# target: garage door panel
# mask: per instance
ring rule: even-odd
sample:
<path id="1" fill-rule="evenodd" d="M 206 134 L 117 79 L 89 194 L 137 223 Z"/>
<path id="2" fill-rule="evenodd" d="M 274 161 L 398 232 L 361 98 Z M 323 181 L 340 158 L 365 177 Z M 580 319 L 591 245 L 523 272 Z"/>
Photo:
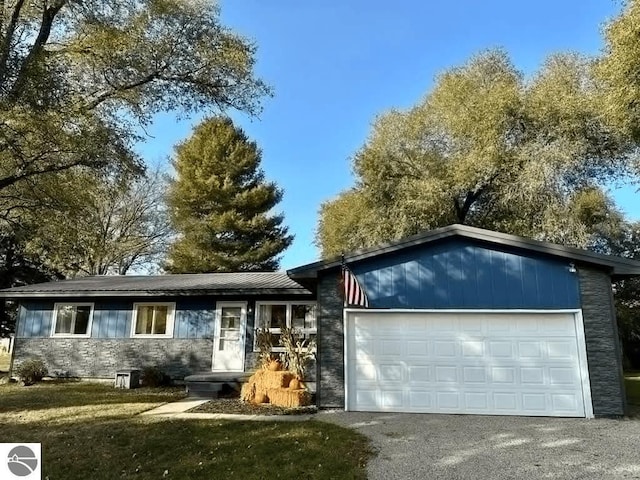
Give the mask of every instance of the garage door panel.
<path id="1" fill-rule="evenodd" d="M 430 409 L 434 407 L 433 393 L 429 391 L 409 391 L 409 402 L 408 409 L 411 411 L 420 411 L 426 409 Z"/>
<path id="2" fill-rule="evenodd" d="M 426 329 L 429 333 L 430 330 L 434 335 L 445 333 L 449 333 L 458 331 L 458 325 L 457 318 L 454 314 L 448 317 L 444 316 L 435 316 L 428 324 Z"/>
<path id="3" fill-rule="evenodd" d="M 496 384 L 500 384 L 504 385 L 507 384 L 514 385 L 516 381 L 516 367 L 490 367 L 490 377 L 491 383 Z"/>
<path id="4" fill-rule="evenodd" d="M 446 391 L 437 391 L 436 396 L 437 406 L 438 410 L 444 410 L 455 411 L 460 409 L 460 395 L 458 392 Z"/>
<path id="5" fill-rule="evenodd" d="M 463 358 L 474 358 L 481 357 L 485 355 L 485 346 L 483 340 L 463 340 L 461 345 L 462 349 L 461 354 Z"/>
<path id="6" fill-rule="evenodd" d="M 375 365 L 368 363 L 363 364 L 359 364 L 355 366 L 356 379 L 358 383 L 367 382 L 377 382 L 377 375 L 376 370 L 377 370 Z"/>
<path id="7" fill-rule="evenodd" d="M 378 372 L 378 378 L 381 384 L 398 382 L 402 383 L 404 379 L 403 370 L 402 365 L 386 365 L 384 364 L 379 366 Z"/>
<path id="8" fill-rule="evenodd" d="M 488 341 L 488 351 L 490 356 L 494 358 L 506 359 L 510 359 L 514 358 L 514 351 L 513 344 L 509 341 L 505 340 L 503 341 Z"/>
<path id="9" fill-rule="evenodd" d="M 349 408 L 355 410 L 378 411 L 583 416 L 585 411 L 573 314 L 419 314 L 358 313 L 359 329 L 353 329 L 354 319 L 349 318 L 347 345 Z"/>
<path id="10" fill-rule="evenodd" d="M 542 386 L 545 384 L 544 377 L 544 371 L 543 367 L 525 367 L 520 369 L 520 383 L 526 386 L 529 386 L 533 385 L 538 386 Z"/>
<path id="11" fill-rule="evenodd" d="M 490 317 L 484 315 L 480 318 L 485 328 L 485 331 L 493 337 L 498 337 L 504 335 L 510 335 L 515 332 L 515 328 L 511 323 L 506 322 L 502 319 Z"/>
<path id="12" fill-rule="evenodd" d="M 434 342 L 433 355 L 438 358 L 455 357 L 457 353 L 456 342 L 452 340 L 440 340 Z"/>
<path id="13" fill-rule="evenodd" d="M 522 406 L 523 410 L 527 411 L 538 412 L 545 412 L 547 409 L 547 403 L 545 399 L 545 394 L 541 393 L 536 393 L 531 392 L 527 393 L 522 393 Z"/>
<path id="14" fill-rule="evenodd" d="M 373 409 L 377 410 L 379 403 L 377 398 L 378 394 L 377 390 L 372 388 L 371 389 L 359 388 L 356 393 L 356 403 L 364 409 L 362 410 Z"/>
<path id="15" fill-rule="evenodd" d="M 433 380 L 432 368 L 427 365 L 411 365 L 407 367 L 408 371 L 408 380 L 411 385 L 414 385 L 420 383 L 431 383 Z"/>
<path id="16" fill-rule="evenodd" d="M 402 353 L 402 341 L 399 339 L 382 339 L 380 342 L 380 346 L 379 351 L 380 355 L 385 356 L 383 355 L 400 356 Z"/>
<path id="17" fill-rule="evenodd" d="M 459 331 L 472 336 L 476 335 L 480 335 L 484 333 L 485 327 L 485 322 L 480 322 L 474 319 L 470 319 L 465 317 L 459 317 L 458 315 L 457 320 L 459 327 Z"/>
<path id="18" fill-rule="evenodd" d="M 436 383 L 458 383 L 458 368 L 454 365 L 436 365 L 435 368 L 435 379 Z"/>
<path id="19" fill-rule="evenodd" d="M 549 383 L 554 386 L 559 385 L 557 386 L 572 387 L 570 386 L 576 387 L 580 386 L 581 381 L 579 376 L 575 370 L 569 368 L 563 367 L 549 367 L 548 371 L 549 373 Z"/>
<path id="20" fill-rule="evenodd" d="M 554 340 L 547 342 L 547 355 L 549 359 L 559 359 L 557 360 L 569 359 L 569 360 L 578 358 L 577 346 L 574 342 L 566 340 Z"/>
<path id="21" fill-rule="evenodd" d="M 539 317 L 537 321 L 541 331 L 545 332 L 546 334 L 553 335 L 573 337 L 575 336 L 575 324 L 574 319 L 569 316 L 565 316 L 563 317 L 557 317 L 553 318 L 547 317 Z"/>
<path id="22" fill-rule="evenodd" d="M 466 392 L 464 395 L 464 404 L 466 410 L 473 410 L 488 411 L 490 404 L 490 394 L 483 392 Z"/>
<path id="23" fill-rule="evenodd" d="M 487 374 L 486 372 L 487 368 L 483 366 L 466 366 L 462 367 L 463 371 L 463 382 L 466 384 L 472 384 L 477 383 L 484 385 L 487 383 Z"/>
<path id="24" fill-rule="evenodd" d="M 513 392 L 493 392 L 493 406 L 495 411 L 500 412 L 514 412 L 518 410 L 518 395 Z"/>
<path id="25" fill-rule="evenodd" d="M 417 358 L 428 356 L 430 351 L 429 346 L 429 342 L 425 340 L 420 341 L 416 341 L 408 340 L 406 343 L 406 348 L 407 348 L 406 352 L 408 356 L 413 357 L 419 357 Z"/>
<path id="26" fill-rule="evenodd" d="M 583 399 L 571 391 L 566 393 L 558 393 L 550 395 L 550 399 L 552 404 L 553 409 L 557 411 L 563 411 L 572 412 L 579 408 L 579 404 Z"/>
<path id="27" fill-rule="evenodd" d="M 542 349 L 539 341 L 518 341 L 517 346 L 518 350 L 517 357 L 524 360 L 531 359 L 542 359 Z"/>

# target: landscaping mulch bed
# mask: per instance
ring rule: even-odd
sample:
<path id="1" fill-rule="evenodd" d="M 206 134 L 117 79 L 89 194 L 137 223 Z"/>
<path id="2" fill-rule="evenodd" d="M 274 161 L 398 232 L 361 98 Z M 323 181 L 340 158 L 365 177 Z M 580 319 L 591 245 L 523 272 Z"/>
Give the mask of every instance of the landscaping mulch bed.
<path id="1" fill-rule="evenodd" d="M 203 404 L 188 411 L 190 413 L 216 413 L 233 414 L 256 415 L 292 415 L 313 414 L 317 413 L 317 406 L 311 406 L 292 408 L 279 407 L 269 404 L 263 404 L 257 405 L 243 402 L 237 398 L 222 398 L 218 399 L 214 399 Z"/>

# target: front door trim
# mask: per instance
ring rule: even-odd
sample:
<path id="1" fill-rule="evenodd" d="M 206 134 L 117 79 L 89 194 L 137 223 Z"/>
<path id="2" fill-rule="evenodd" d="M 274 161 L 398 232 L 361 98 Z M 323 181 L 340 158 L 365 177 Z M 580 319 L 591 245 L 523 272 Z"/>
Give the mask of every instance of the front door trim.
<path id="1" fill-rule="evenodd" d="M 212 371 L 224 371 L 243 372 L 244 370 L 245 358 L 246 323 L 247 319 L 247 302 L 237 301 L 219 301 L 221 302 L 216 302 L 214 336 L 212 356 Z M 217 369 L 215 367 L 217 346 L 219 345 L 222 321 L 222 309 L 225 307 L 241 307 L 241 309 L 239 340 L 241 349 L 241 367 L 239 370 Z"/>

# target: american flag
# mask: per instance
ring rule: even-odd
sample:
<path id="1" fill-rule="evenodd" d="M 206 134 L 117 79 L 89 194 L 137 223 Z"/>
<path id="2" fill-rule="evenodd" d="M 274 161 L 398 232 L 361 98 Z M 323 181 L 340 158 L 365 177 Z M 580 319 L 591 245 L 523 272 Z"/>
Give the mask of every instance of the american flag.
<path id="1" fill-rule="evenodd" d="M 368 308 L 368 300 L 366 295 L 355 276 L 346 265 L 343 265 L 342 272 L 342 281 L 344 289 L 344 306 L 358 306 Z"/>

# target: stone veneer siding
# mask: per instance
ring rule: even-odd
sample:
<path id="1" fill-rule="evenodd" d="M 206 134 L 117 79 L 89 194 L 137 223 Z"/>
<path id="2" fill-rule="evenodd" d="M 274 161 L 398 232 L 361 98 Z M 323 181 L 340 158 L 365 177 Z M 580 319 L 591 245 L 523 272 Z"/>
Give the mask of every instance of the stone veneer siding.
<path id="1" fill-rule="evenodd" d="M 611 283 L 610 274 L 598 270 L 580 267 L 579 270 L 580 288 L 590 383 L 594 416 L 618 416 L 624 414 L 626 406 L 622 365 L 622 357 L 619 343 Z"/>
<path id="2" fill-rule="evenodd" d="M 317 405 L 322 408 L 344 408 L 345 404 L 344 377 L 344 332 L 342 300 L 339 291 L 339 271 L 330 271 L 321 276 L 318 280 L 317 293 L 318 304 L 317 359 Z"/>
<path id="3" fill-rule="evenodd" d="M 181 380 L 185 376 L 196 372 L 211 371 L 213 341 L 209 339 L 113 339 L 75 338 L 16 338 L 14 350 L 14 369 L 27 359 L 38 358 L 46 363 L 50 375 L 93 378 L 114 378 L 116 370 L 157 366 L 173 378 Z"/>

